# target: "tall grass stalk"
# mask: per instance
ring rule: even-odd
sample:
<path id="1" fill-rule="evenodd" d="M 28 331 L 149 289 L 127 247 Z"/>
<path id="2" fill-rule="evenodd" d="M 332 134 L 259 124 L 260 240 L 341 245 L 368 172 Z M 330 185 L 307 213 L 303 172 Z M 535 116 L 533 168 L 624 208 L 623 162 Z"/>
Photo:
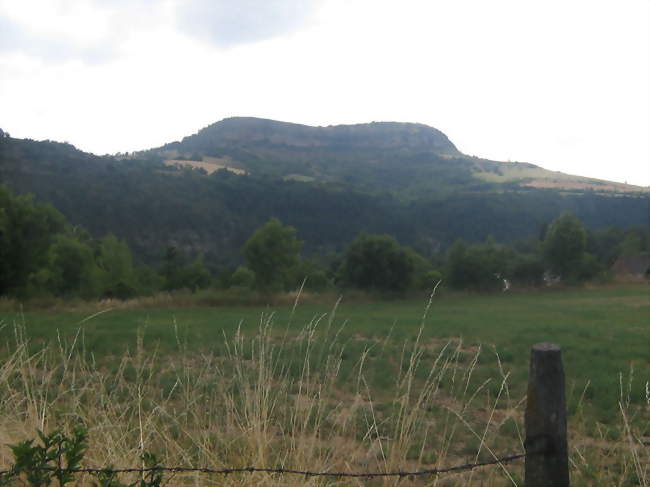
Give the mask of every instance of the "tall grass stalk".
<path id="1" fill-rule="evenodd" d="M 468 347 L 459 338 L 446 341 L 423 340 L 421 332 L 401 347 L 401 356 L 395 356 L 387 338 L 369 343 L 358 356 L 349 357 L 354 338 L 343 340 L 330 315 L 317 315 L 298 332 L 276 331 L 273 314 L 264 314 L 255 333 L 247 334 L 240 328 L 223 338 L 223 348 L 192 350 L 177 333 L 177 351 L 164 357 L 141 331 L 134 345 L 119 355 L 98 359 L 86 348 L 83 329 L 68 339 L 60 336 L 52 343 L 32 343 L 21 324 L 0 327 L 3 346 L 0 376 L 0 468 L 8 468 L 12 459 L 7 445 L 35 437 L 36 429 L 70 431 L 80 423 L 89 431 L 89 448 L 83 463 L 88 467 L 140 467 L 143 452 L 155 452 L 162 465 L 215 468 L 240 467 L 278 467 L 318 471 L 361 472 L 444 467 L 519 452 L 522 448 L 521 422 L 524 399 L 511 399 L 508 382 L 511 375 L 499 361 L 493 377 L 476 377 L 483 368 L 481 347 Z M 622 421 L 616 438 L 603 434 L 601 444 L 612 453 L 600 455 L 587 440 L 585 424 L 573 429 L 573 479 L 586 485 L 603 467 L 614 484 L 622 485 L 634 478 L 638 485 L 647 485 L 649 457 L 639 439 L 639 414 L 622 395 L 620 405 Z M 194 473 L 174 475 L 171 485 L 277 486 L 282 485 L 337 486 L 362 485 L 359 481 L 249 473 L 215 477 Z M 412 485 L 522 485 L 522 464 L 513 464 L 458 474 L 409 480 Z M 377 388 L 373 379 L 377 374 L 393 376 L 392 386 Z M 400 479 L 374 479 L 363 485 L 398 485 Z M 78 485 L 90 485 L 90 479 L 80 478 Z"/>

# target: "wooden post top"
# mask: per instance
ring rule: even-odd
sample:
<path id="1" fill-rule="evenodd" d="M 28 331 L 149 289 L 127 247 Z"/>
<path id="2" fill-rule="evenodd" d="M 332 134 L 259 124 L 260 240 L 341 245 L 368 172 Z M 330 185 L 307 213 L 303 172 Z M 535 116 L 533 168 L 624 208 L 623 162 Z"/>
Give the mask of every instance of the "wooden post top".
<path id="1" fill-rule="evenodd" d="M 533 348 L 532 346 L 533 351 L 548 352 L 557 352 L 561 351 L 561 349 L 559 345 L 553 343 L 547 342 L 543 342 L 533 345 Z"/>

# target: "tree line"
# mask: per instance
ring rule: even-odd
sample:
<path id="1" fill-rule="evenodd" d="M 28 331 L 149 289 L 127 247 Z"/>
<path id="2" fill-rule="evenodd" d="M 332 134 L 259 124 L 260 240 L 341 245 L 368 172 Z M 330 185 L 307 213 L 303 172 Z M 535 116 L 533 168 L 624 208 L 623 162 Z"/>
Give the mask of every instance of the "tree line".
<path id="1" fill-rule="evenodd" d="M 15 195 L 7 188 L 0 185 L 0 295 L 12 295 L 27 298 L 45 296 L 92 298 L 118 298 L 123 299 L 159 291 L 183 288 L 196 289 L 209 285 L 211 277 L 199 259 L 186 263 L 172 247 L 164 253 L 160 268 L 136 264 L 131 250 L 127 243 L 110 234 L 98 239 L 94 238 L 82 227 L 71 225 L 61 213 L 50 204 L 37 202 L 32 195 Z"/>
<path id="2" fill-rule="evenodd" d="M 619 255 L 634 255 L 650 251 L 650 228 L 641 226 L 589 231 L 573 213 L 566 212 L 544 227 L 537 238 L 509 244 L 501 243 L 490 237 L 481 243 L 470 243 L 460 239 L 448 248 L 435 250 L 424 255 L 409 247 L 401 245 L 395 237 L 361 232 L 341 251 L 302 257 L 303 244 L 294 228 L 273 217 L 248 237 L 241 251 L 241 265 L 210 272 L 200 256 L 192 259 L 174 245 L 160 246 L 158 264 L 148 265 L 137 262 L 129 245 L 110 233 L 98 239 L 81 227 L 72 225 L 52 205 L 36 201 L 32 195 L 17 195 L 0 185 L 0 294 L 27 298 L 45 296 L 88 299 L 107 298 L 123 299 L 181 289 L 195 291 L 209 287 L 274 293 L 295 289 L 302 284 L 315 291 L 338 288 L 356 288 L 374 292 L 400 294 L 419 289 L 429 289 L 439 281 L 452 288 L 480 291 L 496 291 L 509 286 L 536 287 L 552 280 L 572 284 L 594 279 L 605 279 L 610 266 Z"/>
<path id="3" fill-rule="evenodd" d="M 648 194 L 604 196 L 593 192 L 559 193 L 555 191 L 523 187 L 506 190 L 500 187 L 459 187 L 449 180 L 458 168 L 450 161 L 434 165 L 435 175 L 417 171 L 428 162 L 400 164 L 393 160 L 394 171 L 384 171 L 347 155 L 345 167 L 356 176 L 346 183 L 317 178 L 313 181 L 285 180 L 265 173 L 242 175 L 223 170 L 208 175 L 200 170 L 169 168 L 154 154 L 126 160 L 108 156 L 100 157 L 84 153 L 67 144 L 6 138 L 0 138 L 0 180 L 17 193 L 32 193 L 40 200 L 50 202 L 74 225 L 82 226 L 95 236 L 112 234 L 127 242 L 138 262 L 158 266 L 167 244 L 177 247 L 179 258 L 191 260 L 202 254 L 204 264 L 214 276 L 241 262 L 241 250 L 253 232 L 274 217 L 297 229 L 304 256 L 320 256 L 344 252 L 360 230 L 372 235 L 390 235 L 429 259 L 433 248 L 448 249 L 458 237 L 472 245 L 485 242 L 489 234 L 498 241 L 511 243 L 536 236 L 541 226 L 565 211 L 573 211 L 589 229 L 648 224 Z M 383 191 L 390 186 L 384 183 L 398 178 L 422 182 L 437 181 L 440 185 L 422 192 L 417 198 L 395 191 Z M 378 183 L 366 188 L 370 172 L 384 175 Z M 259 159 L 256 164 L 274 166 L 281 161 Z"/>

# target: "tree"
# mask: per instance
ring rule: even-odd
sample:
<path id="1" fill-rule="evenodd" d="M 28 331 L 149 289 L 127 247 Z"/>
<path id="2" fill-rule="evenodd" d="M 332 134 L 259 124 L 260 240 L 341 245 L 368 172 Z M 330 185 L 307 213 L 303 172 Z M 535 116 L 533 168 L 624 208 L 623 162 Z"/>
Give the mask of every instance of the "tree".
<path id="1" fill-rule="evenodd" d="M 542 258 L 537 254 L 518 254 L 514 259 L 510 268 L 510 275 L 516 284 L 524 286 L 532 286 L 534 287 L 543 285 L 543 279 L 545 268 Z"/>
<path id="2" fill-rule="evenodd" d="M 346 282 L 358 288 L 383 291 L 395 291 L 400 292 L 405 290 L 412 284 L 414 269 L 414 263 L 410 253 L 403 249 L 393 237 L 386 235 L 381 236 L 377 235 L 360 234 L 349 246 L 344 257 L 343 270 L 343 277 Z"/>
<path id="3" fill-rule="evenodd" d="M 34 278 L 35 284 L 58 296 L 80 296 L 84 298 L 90 298 L 97 297 L 101 291 L 101 282 L 100 269 L 96 266 L 93 250 L 90 246 L 78 239 L 74 234 L 63 233 L 56 236 L 54 242 L 48 250 L 48 265 L 36 274 Z"/>
<path id="4" fill-rule="evenodd" d="M 5 187 L 0 184 L 0 295 L 10 292 L 22 292 L 29 281 L 29 277 L 47 264 L 48 249 L 53 241 L 55 235 L 63 230 L 65 225 L 65 218 L 52 206 L 35 202 L 31 195 L 14 195 Z"/>
<path id="5" fill-rule="evenodd" d="M 468 246 L 461 238 L 453 244 L 448 253 L 447 264 L 447 268 L 445 274 L 448 282 L 452 287 L 460 289 L 467 287 L 472 280 L 473 268 L 467 258 Z"/>
<path id="6" fill-rule="evenodd" d="M 620 245 L 620 255 L 625 256 L 637 255 L 641 252 L 644 246 L 642 235 L 633 231 L 628 231 Z"/>
<path id="7" fill-rule="evenodd" d="M 164 284 L 164 277 L 152 267 L 145 265 L 138 265 L 135 269 L 138 293 L 140 295 L 151 295 L 161 290 Z"/>
<path id="8" fill-rule="evenodd" d="M 212 282 L 212 277 L 209 271 L 205 267 L 202 255 L 193 260 L 195 261 L 189 262 L 186 256 L 174 246 L 170 245 L 165 250 L 163 257 L 164 262 L 162 270 L 163 285 L 163 289 L 167 291 L 171 291 L 179 289 L 188 289 L 194 292 L 199 289 L 207 288 Z"/>
<path id="9" fill-rule="evenodd" d="M 133 262 L 131 251 L 126 242 L 119 240 L 114 235 L 109 234 L 101 240 L 99 247 L 99 257 L 98 259 L 100 267 L 104 272 L 104 294 L 109 297 L 115 297 L 121 299 L 126 299 L 132 297 L 136 294 L 137 290 L 136 276 L 134 271 Z"/>
<path id="10" fill-rule="evenodd" d="M 163 288 L 168 291 L 175 289 L 175 277 L 180 267 L 180 262 L 178 249 L 172 245 L 166 246 L 163 256 L 163 266 L 161 272 L 164 279 L 164 283 Z"/>
<path id="11" fill-rule="evenodd" d="M 175 278 L 176 279 L 175 288 L 181 288 L 188 289 L 194 293 L 199 289 L 203 289 L 209 287 L 212 281 L 212 277 L 209 271 L 204 267 L 203 258 L 200 256 L 190 263 L 179 268 Z"/>
<path id="12" fill-rule="evenodd" d="M 446 274 L 449 284 L 453 287 L 461 289 L 469 288 L 481 291 L 493 291 L 503 288 L 503 278 L 510 278 L 510 270 L 515 257 L 515 252 L 511 248 L 496 242 L 492 237 L 488 237 L 484 244 L 467 245 L 463 240 L 459 240 L 449 249 Z"/>
<path id="13" fill-rule="evenodd" d="M 306 289 L 313 291 L 322 291 L 326 289 L 329 284 L 329 280 L 327 274 L 327 269 L 319 262 L 314 259 L 303 259 L 299 264 L 292 269 L 292 278 L 293 282 L 300 283 L 304 281 L 305 290 Z"/>
<path id="14" fill-rule="evenodd" d="M 431 290 L 442 278 L 442 273 L 439 271 L 434 269 L 430 260 L 426 259 L 420 254 L 411 248 L 406 248 L 405 250 L 410 258 L 414 268 L 412 282 L 413 286 L 417 289 L 424 290 Z"/>
<path id="15" fill-rule="evenodd" d="M 299 263 L 299 254 L 303 243 L 297 239 L 295 228 L 283 225 L 278 219 L 273 218 L 255 232 L 245 244 L 243 252 L 247 265 L 255 274 L 255 284 L 259 289 L 267 291 L 280 289 L 294 283 L 288 283 L 291 269 Z"/>
<path id="16" fill-rule="evenodd" d="M 555 273 L 564 279 L 577 279 L 583 267 L 584 256 L 587 240 L 587 234 L 583 225 L 575 215 L 569 212 L 565 212 L 552 222 L 547 231 L 543 244 L 543 252 L 551 271 Z"/>

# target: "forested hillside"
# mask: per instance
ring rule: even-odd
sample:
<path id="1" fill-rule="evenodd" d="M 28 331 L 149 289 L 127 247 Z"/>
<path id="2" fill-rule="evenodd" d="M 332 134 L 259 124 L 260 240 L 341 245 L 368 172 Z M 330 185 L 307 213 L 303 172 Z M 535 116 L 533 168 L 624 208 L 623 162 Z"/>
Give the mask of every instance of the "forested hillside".
<path id="1" fill-rule="evenodd" d="M 542 227 L 567 210 L 572 211 L 589 227 L 649 225 L 648 193 L 599 193 L 595 191 L 560 191 L 517 184 L 488 183 L 473 176 L 467 157 L 461 155 L 443 134 L 423 125 L 377 124 L 317 129 L 290 124 L 287 134 L 268 120 L 246 125 L 247 129 L 238 133 L 236 120 L 156 150 L 121 157 L 100 157 L 79 151 L 71 145 L 47 141 L 41 142 L 4 137 L 0 138 L 0 181 L 17 193 L 32 193 L 39 199 L 57 207 L 73 225 L 81 225 L 96 237 L 111 233 L 127 241 L 141 262 L 158 263 L 170 244 L 192 257 L 201 254 L 211 270 L 240 263 L 242 246 L 254 230 L 274 216 L 296 228 L 306 256 L 343 250 L 360 231 L 391 235 L 425 255 L 449 246 L 457 237 L 476 243 L 491 235 L 501 242 L 539 236 Z M 219 158 L 241 173 L 223 169 L 211 172 L 168 164 L 171 150 L 175 160 Z"/>
<path id="2" fill-rule="evenodd" d="M 235 171 L 299 181 L 328 183 L 376 194 L 389 193 L 403 200 L 442 198 L 459 191 L 507 191 L 518 188 L 548 188 L 566 191 L 587 190 L 598 192 L 636 192 L 643 188 L 550 171 L 529 163 L 506 163 L 467 156 L 461 153 L 443 133 L 432 127 L 413 123 L 375 122 L 367 124 L 316 127 L 248 117 L 234 117 L 215 123 L 184 139 L 141 154 L 160 156 L 169 164 L 204 168 L 209 172 L 219 167 L 227 167 Z"/>

